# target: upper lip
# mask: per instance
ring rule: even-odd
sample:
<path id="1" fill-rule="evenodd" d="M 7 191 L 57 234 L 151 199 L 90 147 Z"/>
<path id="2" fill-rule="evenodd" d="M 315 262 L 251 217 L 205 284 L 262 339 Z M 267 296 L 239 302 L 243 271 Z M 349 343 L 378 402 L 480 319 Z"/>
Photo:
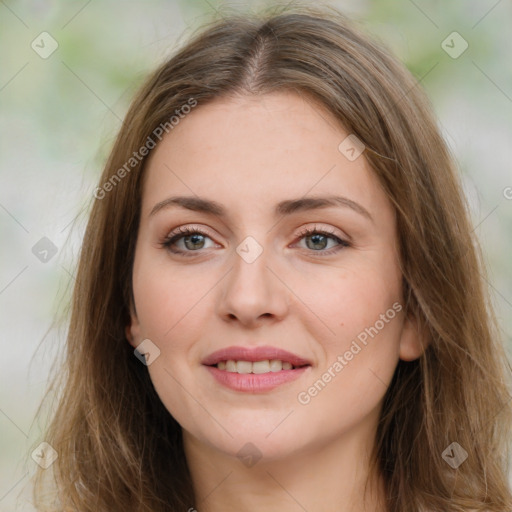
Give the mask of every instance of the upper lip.
<path id="1" fill-rule="evenodd" d="M 309 361 L 285 350 L 270 346 L 249 347 L 235 346 L 222 349 L 216 351 L 207 356 L 202 362 L 203 365 L 211 366 L 215 365 L 221 361 L 233 360 L 238 361 L 248 361 L 253 362 L 265 360 L 280 360 L 284 362 L 289 362 L 294 366 L 299 366 L 312 365 Z"/>

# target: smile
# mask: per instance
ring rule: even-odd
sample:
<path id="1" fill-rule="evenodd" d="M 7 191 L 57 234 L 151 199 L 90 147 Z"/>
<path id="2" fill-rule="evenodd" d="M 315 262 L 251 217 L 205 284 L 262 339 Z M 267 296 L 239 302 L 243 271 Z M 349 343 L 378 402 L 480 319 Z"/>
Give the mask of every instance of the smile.
<path id="1" fill-rule="evenodd" d="M 267 360 L 256 361 L 254 362 L 241 360 L 237 361 L 233 360 L 221 361 L 215 366 L 220 370 L 221 370 L 233 373 L 244 374 L 263 374 L 273 372 L 279 372 L 283 370 L 291 370 L 299 367 L 300 366 L 295 366 L 290 362 L 277 359 Z"/>
<path id="2" fill-rule="evenodd" d="M 249 344 L 245 346 L 231 346 L 209 354 L 202 362 L 204 366 L 217 383 L 232 390 L 240 392 L 257 393 L 267 392 L 297 379 L 306 372 L 311 370 L 312 362 L 297 355 L 279 348 L 270 346 L 253 346 Z"/>

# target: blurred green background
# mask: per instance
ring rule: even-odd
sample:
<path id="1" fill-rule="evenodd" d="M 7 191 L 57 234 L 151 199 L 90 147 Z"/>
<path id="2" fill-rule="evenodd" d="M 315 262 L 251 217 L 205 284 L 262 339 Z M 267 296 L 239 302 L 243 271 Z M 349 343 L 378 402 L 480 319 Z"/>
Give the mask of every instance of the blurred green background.
<path id="1" fill-rule="evenodd" d="M 90 202 L 105 159 L 131 99 L 144 77 L 210 18 L 213 12 L 247 11 L 282 2 L 223 2 L 214 0 L 164 1 L 22 1 L 0 0 L 0 174 L 0 304 L 2 348 L 0 363 L 0 511 L 31 510 L 28 481 L 36 466 L 29 455 L 44 426 L 33 422 L 34 413 L 43 393 L 54 356 L 61 351 L 66 329 L 48 331 L 53 317 L 64 313 L 71 289 L 75 264 Z M 447 142 L 457 158 L 476 229 L 488 263 L 488 280 L 509 353 L 512 349 L 512 187 L 512 95 L 511 36 L 512 5 L 510 0 L 393 1 L 387 0 L 345 1 L 327 1 L 355 19 L 369 32 L 393 50 L 420 81 L 432 102 Z M 456 44 L 442 42 L 455 31 Z M 455 55 L 466 41 L 469 47 L 459 56 Z"/>

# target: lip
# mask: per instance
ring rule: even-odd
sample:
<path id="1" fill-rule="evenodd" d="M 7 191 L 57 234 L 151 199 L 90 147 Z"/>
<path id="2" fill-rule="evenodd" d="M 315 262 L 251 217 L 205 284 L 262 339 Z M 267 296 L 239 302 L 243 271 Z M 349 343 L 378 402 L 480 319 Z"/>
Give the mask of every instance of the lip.
<path id="1" fill-rule="evenodd" d="M 233 360 L 238 361 L 242 360 L 252 362 L 275 359 L 289 362 L 294 366 L 302 366 L 311 365 L 311 362 L 292 353 L 276 347 L 266 346 L 252 347 L 233 346 L 227 348 L 221 349 L 210 354 L 202 362 L 203 365 L 211 367 L 221 361 Z"/>
<path id="2" fill-rule="evenodd" d="M 242 392 L 255 393 L 270 391 L 279 386 L 297 379 L 307 371 L 311 370 L 311 366 L 305 366 L 291 370 L 282 370 L 278 372 L 272 372 L 261 374 L 240 374 L 219 369 L 214 366 L 206 366 L 207 371 L 221 384 L 233 390 Z"/>
<path id="3" fill-rule="evenodd" d="M 214 378 L 222 385 L 236 391 L 255 393 L 270 391 L 279 386 L 297 379 L 307 371 L 311 369 L 311 362 L 295 354 L 279 348 L 268 346 L 252 347 L 232 346 L 212 353 L 201 362 Z M 275 359 L 288 362 L 297 368 L 290 370 L 282 370 L 278 372 L 271 372 L 260 374 L 240 374 L 219 369 L 215 366 L 218 362 L 230 360 L 255 362 Z"/>

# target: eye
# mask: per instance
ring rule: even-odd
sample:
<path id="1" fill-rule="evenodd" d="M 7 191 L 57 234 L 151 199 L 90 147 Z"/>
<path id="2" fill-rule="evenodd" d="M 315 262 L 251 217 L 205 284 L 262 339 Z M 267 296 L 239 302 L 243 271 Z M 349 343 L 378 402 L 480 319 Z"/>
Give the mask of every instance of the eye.
<path id="1" fill-rule="evenodd" d="M 205 248 L 205 239 L 207 238 L 211 240 L 207 233 L 196 227 L 188 226 L 183 228 L 181 227 L 170 234 L 160 243 L 161 247 L 165 248 L 171 252 L 174 253 L 187 256 L 194 252 Z M 172 247 L 183 241 L 185 249 L 181 248 L 175 251 Z"/>
<path id="2" fill-rule="evenodd" d="M 205 246 L 205 240 L 211 238 L 206 232 L 197 227 L 189 226 L 178 228 L 160 242 L 160 246 L 175 254 L 186 256 L 192 256 L 194 252 L 198 252 L 202 249 L 209 248 Z M 299 240 L 305 239 L 306 243 L 306 248 L 323 255 L 329 255 L 339 251 L 343 248 L 351 246 L 348 242 L 335 235 L 335 233 L 327 230 L 317 229 L 315 225 L 313 228 L 307 228 L 299 234 Z M 336 242 L 338 244 L 326 251 L 329 240 Z M 179 245 L 183 241 L 184 247 Z M 178 249 L 172 249 L 175 245 Z"/>
<path id="3" fill-rule="evenodd" d="M 322 255 L 330 255 L 337 252 L 345 247 L 349 247 L 350 243 L 336 236 L 334 232 L 327 230 L 318 229 L 315 225 L 313 228 L 307 228 L 299 234 L 300 240 L 305 239 L 307 248 L 312 250 L 314 252 L 318 252 Z M 333 248 L 332 247 L 327 251 L 324 250 L 328 244 L 329 239 L 335 241 L 338 245 Z"/>

